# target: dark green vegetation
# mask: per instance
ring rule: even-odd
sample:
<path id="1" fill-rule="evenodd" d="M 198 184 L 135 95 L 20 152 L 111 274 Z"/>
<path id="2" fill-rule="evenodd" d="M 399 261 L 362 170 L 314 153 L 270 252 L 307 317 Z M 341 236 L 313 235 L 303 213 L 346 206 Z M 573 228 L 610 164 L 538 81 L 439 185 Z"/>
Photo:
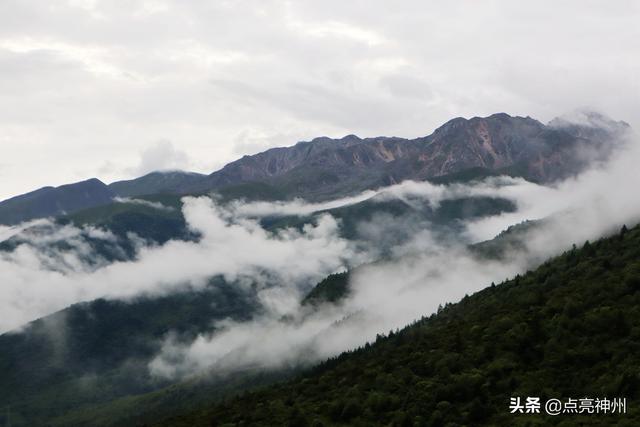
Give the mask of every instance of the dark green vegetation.
<path id="1" fill-rule="evenodd" d="M 344 298 L 348 293 L 349 272 L 343 272 L 341 273 L 331 274 L 316 285 L 302 301 L 302 305 L 318 305 L 326 302 L 335 303 Z"/>
<path id="2" fill-rule="evenodd" d="M 318 214 L 328 213 L 341 221 L 341 233 L 343 237 L 350 239 L 371 239 L 373 244 L 382 244 L 378 235 L 371 236 L 367 234 L 366 223 L 372 221 L 376 222 L 376 226 L 380 229 L 384 223 L 385 228 L 394 227 L 387 234 L 387 238 L 394 238 L 385 244 L 398 244 L 411 237 L 407 234 L 426 228 L 446 234 L 452 231 L 460 231 L 461 221 L 474 219 L 486 216 L 497 215 L 504 212 L 512 212 L 516 210 L 515 204 L 509 200 L 489 197 L 467 197 L 450 200 L 444 200 L 435 208 L 431 207 L 428 200 L 417 200 L 410 201 L 395 199 L 384 201 L 368 200 L 352 205 L 320 212 Z"/>
<path id="3" fill-rule="evenodd" d="M 59 217 L 50 224 L 35 225 L 0 243 L 0 251 L 11 251 L 21 244 L 32 245 L 45 238 L 49 247 L 40 249 L 62 253 L 74 251 L 74 246 L 67 239 L 67 235 L 61 235 L 60 240 L 52 241 L 51 236 L 55 235 L 55 231 L 65 226 L 88 226 L 111 232 L 116 239 L 102 239 L 92 236 L 87 228 L 81 229 L 77 238 L 91 247 L 91 253 L 81 258 L 88 264 L 94 264 L 102 259 L 106 262 L 132 260 L 135 256 L 135 243 L 131 238 L 129 232 L 151 243 L 162 244 L 171 239 L 186 240 L 195 240 L 200 236 L 188 229 L 181 209 L 182 203 L 177 195 L 152 195 L 143 197 L 135 201 L 126 201 L 116 202 L 81 210 L 73 214 Z"/>
<path id="4" fill-rule="evenodd" d="M 96 178 L 85 181 L 58 187 L 47 187 L 0 202 L 0 224 L 10 225 L 33 219 L 60 215 L 66 212 L 70 212 L 110 203 L 114 196 L 113 192 L 103 183 Z"/>
<path id="5" fill-rule="evenodd" d="M 456 423 L 477 412 L 498 421 L 491 392 L 500 392 L 501 377 L 492 382 L 484 379 L 495 370 L 476 357 L 485 351 L 486 343 L 499 337 L 477 309 L 464 309 L 466 302 L 444 311 L 437 318 L 423 321 L 397 336 L 418 337 L 400 342 L 397 338 L 381 339 L 377 345 L 329 362 L 308 376 L 310 395 L 296 382 L 291 386 L 300 393 L 290 399 L 281 387 L 212 409 L 210 403 L 233 393 L 286 378 L 294 372 L 247 372 L 229 377 L 199 378 L 175 385 L 149 376 L 146 366 L 170 330 L 181 340 L 189 341 L 197 333 L 210 331 L 214 320 L 224 318 L 247 319 L 256 313 L 257 305 L 251 296 L 216 280 L 203 291 L 184 292 L 166 296 L 146 296 L 131 302 L 96 301 L 77 305 L 27 325 L 22 333 L 0 335 L 0 405 L 11 404 L 12 425 L 132 425 L 153 421 L 177 413 L 186 415 L 171 422 L 210 421 L 216 414 L 232 422 L 242 401 L 259 417 L 265 414 L 253 400 L 273 401 L 273 417 L 262 422 L 304 424 L 303 414 L 319 418 L 324 424 L 409 421 L 439 413 Z M 149 174 L 141 178 L 107 186 L 96 180 L 55 188 L 46 188 L 0 203 L 0 223 L 15 223 L 25 219 L 55 215 L 57 224 L 91 225 L 111 231 L 118 240 L 110 243 L 85 234 L 81 236 L 99 258 L 109 261 L 135 258 L 134 247 L 127 236 L 132 232 L 151 242 L 162 244 L 170 239 L 197 240 L 199 236 L 188 229 L 181 211 L 183 195 L 200 195 L 215 191 L 221 203 L 237 200 L 288 200 L 301 196 L 308 200 L 325 200 L 412 179 L 444 184 L 477 180 L 501 173 L 546 183 L 573 174 L 586 166 L 575 162 L 573 148 L 600 147 L 615 136 L 605 132 L 584 136 L 584 128 L 547 127 L 532 119 L 498 114 L 487 118 L 453 119 L 428 137 L 406 140 L 399 138 L 361 138 L 351 135 L 338 140 L 323 138 L 243 158 L 208 176 L 178 172 Z M 381 258 L 387 245 L 397 244 L 417 230 L 432 227 L 443 234 L 458 231 L 461 220 L 512 211 L 515 207 L 507 200 L 477 197 L 443 201 L 436 209 L 419 200 L 372 200 L 303 217 L 277 217 L 262 219 L 265 228 L 301 227 L 327 212 L 340 220 L 342 236 L 379 245 Z M 348 290 L 348 272 L 325 278 L 304 301 L 314 306 L 324 301 L 337 302 Z M 526 371 L 516 357 L 497 345 L 497 360 L 508 367 L 497 369 L 500 375 Z M 499 332 L 511 331 L 505 326 L 508 319 L 529 326 L 527 315 L 518 314 L 517 297 L 492 316 L 511 313 Z M 464 388 L 447 389 L 461 377 L 477 397 L 471 404 L 456 395 Z M 460 346 L 465 345 L 469 352 L 449 347 L 447 338 L 456 332 L 441 325 L 459 323 Z M 408 372 L 398 367 L 399 359 L 412 357 L 427 366 Z M 30 244 L 23 234 L 0 244 L 0 250 L 11 251 L 21 244 Z M 484 328 L 477 343 L 476 333 L 464 333 L 466 316 Z M 429 409 L 426 416 L 416 412 L 417 398 L 403 398 L 410 389 L 417 397 L 431 396 L 420 409 Z M 366 222 L 385 223 L 384 236 L 367 234 Z M 389 364 L 379 365 L 385 348 L 399 346 L 400 356 L 384 355 Z M 500 258 L 505 252 L 504 244 L 492 245 L 484 252 Z M 63 252 L 74 249 L 68 241 L 53 242 L 51 248 Z M 503 241 L 519 245 L 517 232 L 502 235 Z M 314 380 L 327 374 L 331 383 L 326 390 Z M 470 297 L 491 314 L 486 297 Z M 379 397 L 371 397 L 372 385 L 382 384 Z M 138 200 L 113 201 L 116 196 L 135 196 Z M 358 371 L 350 359 L 372 368 Z M 346 369 L 344 382 L 332 371 Z M 29 229 L 27 233 L 46 233 L 46 229 Z M 431 331 L 427 338 L 419 339 L 423 329 Z M 625 124 L 613 123 L 612 128 L 625 129 Z M 435 342 L 434 347 L 424 347 L 423 341 Z M 477 375 L 485 380 L 478 386 Z"/>
<path id="6" fill-rule="evenodd" d="M 255 200 L 269 201 L 286 200 L 288 197 L 286 192 L 274 186 L 259 182 L 246 182 L 239 184 L 229 185 L 216 190 L 214 193 L 219 196 L 222 201 L 240 200 L 257 201 Z"/>
<path id="7" fill-rule="evenodd" d="M 635 426 L 640 425 L 640 374 L 640 226 L 569 251 L 543 264 L 536 270 L 487 288 L 454 304 L 447 305 L 436 314 L 419 320 L 402 330 L 379 336 L 376 342 L 327 361 L 293 380 L 175 416 L 157 424 L 165 426 L 266 426 L 376 425 L 419 426 L 489 425 L 493 426 L 602 425 Z M 508 403 L 511 396 L 538 396 L 542 398 L 626 397 L 629 403 L 627 415 L 509 415 Z"/>
<path id="8" fill-rule="evenodd" d="M 167 194 L 160 194 L 140 197 L 136 200 L 152 203 L 153 205 L 142 204 L 135 201 L 127 202 L 115 202 L 107 205 L 79 211 L 73 214 L 60 218 L 59 222 L 64 223 L 68 222 L 80 226 L 89 225 L 105 229 L 126 241 L 128 233 L 133 233 L 144 239 L 161 244 L 171 239 L 192 240 L 197 237 L 187 229 L 186 223 L 181 209 L 182 203 L 179 196 Z"/>
<path id="9" fill-rule="evenodd" d="M 105 205 L 82 210 L 59 218 L 60 223 L 72 223 L 78 226 L 90 225 L 112 231 L 117 236 L 125 238 L 128 233 L 134 233 L 144 239 L 161 244 L 171 239 L 184 240 L 193 240 L 198 237 L 188 229 L 182 210 L 183 205 L 182 200 L 185 195 L 165 193 L 137 196 L 133 199 L 123 199 Z M 222 188 L 211 194 L 221 203 L 225 203 L 235 200 L 278 200 L 283 196 L 277 190 L 265 184 L 255 183 L 245 183 Z M 205 194 L 191 194 L 196 198 Z"/>
<path id="10" fill-rule="evenodd" d="M 378 246 L 381 242 L 374 236 L 369 236 L 360 226 L 371 221 L 376 221 L 378 226 L 383 223 L 396 228 L 387 235 L 394 237 L 386 245 L 396 244 L 408 238 L 410 232 L 427 227 L 444 234 L 460 230 L 461 221 L 515 211 L 514 203 L 505 199 L 485 197 L 468 197 L 451 200 L 445 200 L 436 207 L 431 207 L 426 200 L 405 201 L 397 199 L 385 200 L 367 200 L 348 206 L 320 211 L 313 214 L 302 216 L 277 216 L 260 218 L 261 225 L 271 231 L 287 227 L 294 227 L 300 229 L 306 224 L 315 222 L 320 215 L 329 214 L 340 221 L 340 235 L 348 239 L 373 240 Z M 171 209 L 161 209 L 134 202 L 118 202 L 81 211 L 60 219 L 61 223 L 70 222 L 77 225 L 92 225 L 109 230 L 126 240 L 127 233 L 134 233 L 143 238 L 161 244 L 170 239 L 191 240 L 198 238 L 193 232 L 188 230 L 181 210 L 182 204 L 180 196 L 167 194 L 143 196 L 137 199 L 163 205 Z M 277 199 L 279 194 L 266 185 L 254 184 L 245 184 L 224 188 L 215 194 L 221 204 L 239 199 L 254 200 L 250 197 L 260 194 Z"/>
<path id="11" fill-rule="evenodd" d="M 339 221 L 340 235 L 345 239 L 362 241 L 376 246 L 384 256 L 386 249 L 406 241 L 417 231 L 428 229 L 445 238 L 451 238 L 455 232 L 461 231 L 463 221 L 515 211 L 516 207 L 514 203 L 506 199 L 486 197 L 468 197 L 443 201 L 435 207 L 431 207 L 428 200 L 401 200 L 396 198 L 384 199 L 376 197 L 357 203 L 337 208 L 322 210 L 308 216 L 278 216 L 262 218 L 261 223 L 264 228 L 272 230 L 288 227 L 294 227 L 300 229 L 306 224 L 315 222 L 320 215 L 329 214 Z M 372 229 L 379 230 L 375 233 L 370 233 Z M 367 227 L 371 222 L 375 227 Z M 380 237 L 384 233 L 384 240 Z"/>
<path id="12" fill-rule="evenodd" d="M 178 194 L 185 193 L 188 188 L 202 179 L 205 175 L 190 172 L 176 171 L 167 171 L 165 172 L 152 172 L 136 179 L 119 181 L 110 184 L 109 187 L 116 195 L 123 197 L 130 197 L 154 194 L 163 194 L 167 193 Z"/>
<path id="13" fill-rule="evenodd" d="M 56 419 L 64 414 L 70 418 L 79 417 L 102 404 L 124 396 L 146 393 L 168 386 L 170 382 L 151 377 L 147 365 L 153 356 L 159 352 L 163 340 L 170 331 L 179 340 L 191 341 L 199 333 L 211 331 L 213 321 L 229 317 L 238 320 L 246 320 L 256 313 L 258 306 L 251 293 L 242 292 L 240 287 L 216 277 L 201 291 L 185 291 L 167 296 L 141 297 L 129 302 L 99 300 L 74 305 L 67 309 L 31 323 L 21 332 L 0 335 L 0 405 L 11 405 L 13 426 L 66 425 Z M 221 378 L 198 386 L 216 394 L 243 384 L 241 380 L 234 378 Z M 269 375 L 264 374 L 252 377 L 253 385 Z M 91 425 L 91 419 L 83 418 L 81 425 Z M 153 398 L 147 404 L 152 407 Z"/>
<path id="14" fill-rule="evenodd" d="M 510 255 L 521 252 L 526 250 L 526 244 L 529 233 L 541 228 L 544 226 L 547 220 L 529 220 L 510 226 L 495 237 L 490 240 L 474 244 L 468 247 L 473 254 L 482 258 L 499 260 L 502 259 L 507 259 Z M 540 262 L 545 260 L 539 260 Z"/>
<path id="15" fill-rule="evenodd" d="M 484 167 L 473 167 L 449 174 L 426 179 L 431 183 L 436 184 L 466 183 L 476 181 L 481 181 L 487 178 L 502 176 L 509 176 L 514 178 L 521 177 L 526 177 L 531 182 L 537 182 L 538 180 L 532 176 L 527 176 L 527 166 L 523 163 L 518 163 L 506 167 L 491 169 Z"/>
<path id="16" fill-rule="evenodd" d="M 55 224 L 46 224 L 33 226 L 10 238 L 0 242 L 0 252 L 12 252 L 21 245 L 34 247 L 38 251 L 49 256 L 64 265 L 63 255 L 74 253 L 85 265 L 97 266 L 116 261 L 124 261 L 132 259 L 135 255 L 136 248 L 131 240 L 125 235 L 117 236 L 113 239 L 102 239 L 92 235 L 88 229 L 78 230 L 78 234 L 73 240 L 62 234 L 57 239 L 49 238 L 44 246 L 38 242 L 44 237 L 55 235 L 56 230 L 62 229 L 67 222 L 59 219 Z M 78 243 L 91 249 L 88 251 L 78 250 Z"/>
<path id="17" fill-rule="evenodd" d="M 214 320 L 229 317 L 241 319 L 256 315 L 258 309 L 250 294 L 243 294 L 219 279 L 203 292 L 183 292 L 160 297 L 147 296 L 130 302 L 98 301 L 77 305 L 31 324 L 22 333 L 0 335 L 0 390 L 0 404 L 7 403 L 12 405 L 14 426 L 48 423 L 55 425 L 86 425 L 90 422 L 103 425 L 126 419 L 156 419 L 162 414 L 170 415 L 178 406 L 185 410 L 203 400 L 285 378 L 288 372 L 251 372 L 240 378 L 218 378 L 175 385 L 149 377 L 147 365 L 170 330 L 187 341 L 198 333 L 210 331 Z M 122 201 L 81 211 L 57 220 L 57 224 L 91 225 L 110 230 L 118 239 L 114 242 L 96 239 L 83 232 L 79 238 L 91 246 L 95 254 L 108 261 L 132 259 L 136 255 L 126 233 L 133 232 L 146 239 L 162 243 L 171 238 L 198 239 L 187 228 L 181 211 L 182 203 L 178 195 L 161 194 L 138 197 L 138 201 Z M 514 208 L 511 202 L 480 198 L 446 202 L 435 210 L 423 202 L 419 205 L 397 201 L 365 202 L 348 207 L 325 211 L 342 220 L 343 234 L 357 235 L 357 224 L 384 213 L 391 224 L 415 221 L 416 227 L 428 220 L 452 227 L 467 215 L 490 214 Z M 332 276 L 320 283 L 305 301 L 317 304 L 324 300 L 334 302 L 346 292 L 347 272 L 333 282 L 337 287 L 331 288 Z M 10 251 L 20 244 L 29 244 L 26 235 L 34 237 L 51 231 L 51 225 L 30 229 L 8 241 L 0 243 L 0 249 Z M 219 195 L 223 202 L 264 190 L 264 185 L 236 185 Z M 307 217 L 279 218 L 266 225 L 271 230 L 286 226 L 298 226 L 314 221 L 317 215 Z M 50 249 L 63 252 L 74 249 L 65 240 L 52 245 Z M 174 399 L 184 395 L 192 396 L 178 405 Z"/>
<path id="18" fill-rule="evenodd" d="M 526 222 L 511 226 L 493 239 L 468 246 L 468 248 L 473 255 L 482 259 L 495 259 L 493 260 L 505 259 L 509 253 L 520 252 L 526 249 L 526 233 L 530 231 L 535 227 L 541 225 L 542 221 L 524 221 Z M 303 305 L 308 305 L 317 306 L 324 303 L 337 303 L 349 295 L 350 291 L 349 283 L 351 275 L 360 268 L 365 266 L 359 266 L 352 270 L 345 272 L 333 274 L 328 276 L 316 285 L 302 301 Z"/>

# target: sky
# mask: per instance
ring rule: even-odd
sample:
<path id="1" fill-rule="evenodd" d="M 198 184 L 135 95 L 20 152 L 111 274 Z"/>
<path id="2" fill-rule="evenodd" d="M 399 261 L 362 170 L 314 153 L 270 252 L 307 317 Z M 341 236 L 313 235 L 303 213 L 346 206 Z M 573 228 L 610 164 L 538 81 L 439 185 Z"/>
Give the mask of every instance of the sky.
<path id="1" fill-rule="evenodd" d="M 590 107 L 640 129 L 640 2 L 628 1 L 609 2 L 584 0 L 522 2 L 481 0 L 448 2 L 420 1 L 207 1 L 192 0 L 116 1 L 78 0 L 62 1 L 0 0 L 0 200 L 47 185 L 57 185 L 97 177 L 108 182 L 139 176 L 152 170 L 181 169 L 209 173 L 240 156 L 321 136 L 340 137 L 346 135 L 415 137 L 425 135 L 452 117 L 484 116 L 497 112 L 534 117 L 544 122 L 576 108 Z"/>

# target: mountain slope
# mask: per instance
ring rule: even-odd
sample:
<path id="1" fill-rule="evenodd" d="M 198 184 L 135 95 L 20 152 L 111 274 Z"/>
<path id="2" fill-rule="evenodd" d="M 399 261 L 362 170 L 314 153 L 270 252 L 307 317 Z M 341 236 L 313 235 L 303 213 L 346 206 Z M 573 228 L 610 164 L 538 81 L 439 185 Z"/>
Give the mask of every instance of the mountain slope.
<path id="1" fill-rule="evenodd" d="M 550 182 L 567 177 L 584 169 L 592 160 L 606 158 L 629 127 L 625 122 L 616 122 L 594 113 L 599 119 L 582 125 L 557 119 L 548 126 L 528 117 L 513 117 L 502 113 L 483 118 L 475 117 L 471 119 L 457 118 L 449 121 L 428 136 L 411 140 L 394 137 L 360 138 L 352 134 L 341 139 L 317 138 L 308 142 L 301 142 L 292 147 L 276 148 L 232 162 L 194 186 L 190 191 L 202 191 L 242 182 L 263 182 L 278 186 L 292 196 L 298 196 L 313 200 L 329 198 L 396 183 L 407 179 L 422 180 L 453 174 L 473 168 L 516 174 L 536 182 Z"/>
<path id="2" fill-rule="evenodd" d="M 376 342 L 328 361 L 294 380 L 171 418 L 154 425 L 170 426 L 373 425 L 489 425 L 493 426 L 602 425 L 634 426 L 640 422 L 640 410 L 633 404 L 640 395 L 640 377 L 637 371 L 640 358 L 640 227 L 567 252 L 542 265 L 535 271 L 488 288 L 443 309 L 438 314 L 420 320 L 405 329 L 380 336 Z M 586 415 L 566 414 L 559 416 L 509 414 L 509 398 L 535 396 L 545 399 L 625 397 L 629 403 L 627 415 L 598 414 Z"/>
<path id="3" fill-rule="evenodd" d="M 189 384 L 163 392 L 168 383 L 148 378 L 146 366 L 168 332 L 177 331 L 180 336 L 209 331 L 213 321 L 224 317 L 247 318 L 259 313 L 259 307 L 252 298 L 253 294 L 240 292 L 243 286 L 236 287 L 217 278 L 203 291 L 186 290 L 162 297 L 144 296 L 127 302 L 99 300 L 75 305 L 25 326 L 20 333 L 0 335 L 0 402 L 10 403 L 14 412 L 14 425 L 29 425 L 35 422 L 47 422 L 58 425 L 69 425 L 71 418 L 82 426 L 99 414 L 107 414 L 102 424 L 109 425 L 108 420 L 160 411 L 156 398 L 171 402 L 177 393 L 202 393 L 204 401 L 209 396 L 223 396 L 260 384 L 282 379 L 286 372 L 251 372 L 241 377 L 227 378 L 195 384 L 195 389 Z M 503 200 L 470 199 L 452 201 L 453 208 L 444 202 L 438 209 L 417 210 L 404 203 L 384 202 L 381 207 L 366 202 L 328 212 L 342 219 L 347 227 L 342 233 L 353 233 L 353 222 L 366 220 L 377 213 L 386 212 L 390 223 L 409 217 L 418 224 L 426 219 L 440 222 L 441 226 L 452 227 L 460 217 L 480 211 L 495 213 L 494 209 L 508 209 L 513 206 Z M 145 232 L 140 223 L 147 224 L 156 208 L 137 203 L 117 203 L 109 210 L 110 214 L 104 217 L 105 209 L 99 207 L 101 222 L 97 222 L 95 208 L 71 216 L 80 223 L 85 221 L 107 227 L 122 240 L 131 229 L 150 239 L 156 236 Z M 332 299 L 324 279 L 308 296 L 309 303 Z M 142 201 L 178 207 L 179 200 L 170 196 L 147 196 Z M 165 216 L 165 220 L 176 221 L 177 210 L 161 211 L 156 221 Z M 313 217 L 296 218 L 295 227 L 313 221 Z M 292 224 L 273 223 L 266 228 L 272 230 Z M 16 237 L 13 246 L 5 250 L 13 250 L 21 241 Z M 127 218 L 138 218 L 129 222 L 122 219 L 123 211 Z M 99 252 L 109 258 L 108 247 Z M 185 402 L 186 407 L 196 402 L 195 397 L 192 402 Z M 337 289 L 336 297 L 345 293 Z"/>
<path id="4" fill-rule="evenodd" d="M 0 402 L 12 408 L 12 426 L 49 425 L 50 419 L 74 410 L 81 411 L 87 406 L 110 401 L 123 396 L 147 393 L 170 384 L 150 376 L 147 366 L 153 356 L 157 354 L 167 333 L 171 331 L 177 339 L 192 340 L 197 334 L 212 330 L 213 321 L 225 318 L 245 320 L 257 312 L 257 304 L 252 295 L 242 291 L 241 287 L 215 277 L 204 289 L 179 292 L 168 296 L 140 297 L 128 302 L 100 300 L 76 304 L 66 309 L 30 323 L 18 332 L 0 335 Z M 4 421 L 0 415 L 0 425 Z"/>
<path id="5" fill-rule="evenodd" d="M 94 178 L 84 181 L 57 187 L 46 187 L 0 202 L 0 224 L 10 225 L 33 219 L 59 215 L 73 212 L 83 209 L 110 203 L 115 195 L 104 183 Z"/>
<path id="6" fill-rule="evenodd" d="M 123 240 L 129 240 L 128 234 L 133 233 L 144 239 L 161 244 L 171 239 L 188 240 L 193 239 L 193 234 L 188 229 L 181 209 L 183 205 L 178 196 L 169 194 L 159 194 L 130 199 L 119 199 L 107 205 L 86 209 L 65 216 L 58 219 L 59 223 L 70 222 L 77 226 L 94 226 L 110 231 Z"/>
<path id="7" fill-rule="evenodd" d="M 410 204 L 398 199 L 388 200 L 379 200 L 371 199 L 338 208 L 322 210 L 312 214 L 301 216 L 294 215 L 265 217 L 260 220 L 262 226 L 269 230 L 290 227 L 302 228 L 305 224 L 316 221 L 319 215 L 330 214 L 340 221 L 341 236 L 350 239 L 366 239 L 359 231 L 359 224 L 375 220 L 383 215 L 405 223 L 412 220 L 415 229 L 428 222 L 434 227 L 447 231 L 455 230 L 465 220 L 514 211 L 515 205 L 510 200 L 485 197 L 466 197 L 444 201 L 434 209 L 425 201 L 416 201 Z M 58 223 L 70 222 L 77 226 L 87 225 L 105 229 L 126 240 L 128 233 L 135 233 L 140 237 L 161 244 L 170 239 L 194 239 L 194 233 L 189 231 L 182 211 L 181 196 L 173 194 L 157 194 L 137 197 L 133 199 L 119 199 L 107 205 L 82 210 L 58 219 Z M 260 184 L 240 184 L 222 188 L 215 191 L 218 202 L 223 204 L 232 200 L 253 200 L 261 195 L 268 199 L 278 199 L 280 194 L 271 186 Z M 473 174 L 463 176 L 453 175 L 444 181 L 468 182 L 476 178 L 491 175 L 474 169 Z M 395 241 L 403 239 L 401 230 L 397 230 Z"/>
<path id="8" fill-rule="evenodd" d="M 458 118 L 449 121 L 428 136 L 412 139 L 393 137 L 360 138 L 352 134 L 340 139 L 321 137 L 289 147 L 274 148 L 252 156 L 245 156 L 208 175 L 177 171 L 151 173 L 137 179 L 114 182 L 107 187 L 96 179 L 56 188 L 47 187 L 0 203 L 0 224 L 13 224 L 30 219 L 58 215 L 106 203 L 115 196 L 128 197 L 163 193 L 178 194 L 202 194 L 212 191 L 225 192 L 232 196 L 268 199 L 288 199 L 299 197 L 309 200 L 325 200 L 386 186 L 406 180 L 439 180 L 469 171 L 486 175 L 505 174 L 520 176 L 535 182 L 548 183 L 576 174 L 595 161 L 605 160 L 620 143 L 629 127 L 626 123 L 614 121 L 596 113 L 589 113 L 580 121 L 557 118 L 547 125 L 528 117 L 515 117 L 500 113 L 486 117 Z"/>
<path id="9" fill-rule="evenodd" d="M 109 188 L 117 195 L 123 197 L 129 197 L 153 194 L 162 193 L 184 193 L 186 189 L 200 181 L 206 176 L 204 175 L 192 172 L 172 171 L 160 171 L 154 172 L 135 179 L 119 181 L 109 184 Z"/>

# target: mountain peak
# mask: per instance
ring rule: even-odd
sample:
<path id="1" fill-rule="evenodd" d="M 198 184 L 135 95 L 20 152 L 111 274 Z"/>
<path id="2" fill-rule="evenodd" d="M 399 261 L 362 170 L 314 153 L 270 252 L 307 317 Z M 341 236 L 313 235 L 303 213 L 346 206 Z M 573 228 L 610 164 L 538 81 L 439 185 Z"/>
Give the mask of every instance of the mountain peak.
<path id="1" fill-rule="evenodd" d="M 180 193 L 190 186 L 203 179 L 205 175 L 196 173 L 177 170 L 164 170 L 151 172 L 139 178 L 114 182 L 109 185 L 109 188 L 119 196 L 124 197 L 132 197 L 156 193 Z"/>
<path id="2" fill-rule="evenodd" d="M 59 215 L 91 207 L 107 204 L 111 202 L 115 195 L 106 184 L 95 177 L 87 180 L 55 187 L 46 187 L 0 202 L 0 224 L 14 224 L 33 219 Z"/>
<path id="3" fill-rule="evenodd" d="M 541 129 L 544 125 L 538 121 L 530 117 L 512 116 L 503 112 L 498 112 L 485 117 L 475 116 L 470 119 L 462 117 L 457 117 L 448 121 L 434 131 L 434 135 L 440 133 L 446 133 L 454 130 L 476 125 L 480 123 L 498 123 L 502 125 L 506 124 L 521 125 L 519 124 L 532 125 Z"/>
<path id="4" fill-rule="evenodd" d="M 323 136 L 288 147 L 279 147 L 239 159 L 208 175 L 179 171 L 157 171 L 136 179 L 111 183 L 108 187 L 96 178 L 70 185 L 85 195 L 85 200 L 91 200 L 91 194 L 105 193 L 99 199 L 100 203 L 115 195 L 126 197 L 162 193 L 185 194 L 206 192 L 230 186 L 258 184 L 276 189 L 286 197 L 303 197 L 308 200 L 320 200 L 339 197 L 407 180 L 422 180 L 443 177 L 471 169 L 480 169 L 494 173 L 515 174 L 537 182 L 550 182 L 576 174 L 588 166 L 584 156 L 575 155 L 585 149 L 597 153 L 596 160 L 604 160 L 618 144 L 613 144 L 629 126 L 623 122 L 617 122 L 597 112 L 585 110 L 553 119 L 547 126 L 531 117 L 512 116 L 501 111 L 485 117 L 457 118 L 449 120 L 428 136 L 412 139 L 393 137 L 361 138 L 353 133 L 337 139 Z M 66 186 L 56 189 L 47 187 L 17 198 L 20 200 L 35 200 L 40 197 L 63 200 Z M 60 211 L 46 209 L 20 218 L 24 220 L 36 216 L 53 215 Z M 0 215 L 11 203 L 0 203 Z M 13 222 L 20 216 L 14 212 Z M 0 223 L 8 215 L 0 216 Z M 66 206 L 63 211 L 70 212 Z"/>
<path id="5" fill-rule="evenodd" d="M 509 120 L 517 117 L 515 117 L 503 112 L 498 112 L 500 113 L 495 113 L 487 117 L 486 119 L 506 120 Z"/>
<path id="6" fill-rule="evenodd" d="M 596 128 L 612 130 L 619 130 L 629 128 L 629 124 L 623 121 L 616 121 L 605 115 L 597 111 L 589 109 L 581 109 L 566 113 L 553 119 L 547 125 L 554 128 L 582 127 L 591 128 Z"/>

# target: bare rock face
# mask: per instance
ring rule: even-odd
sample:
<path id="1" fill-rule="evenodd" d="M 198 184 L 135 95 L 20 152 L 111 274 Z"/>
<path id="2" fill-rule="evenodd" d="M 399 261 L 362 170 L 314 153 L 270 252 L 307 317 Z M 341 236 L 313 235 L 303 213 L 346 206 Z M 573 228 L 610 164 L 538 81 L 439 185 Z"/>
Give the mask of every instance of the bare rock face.
<path id="1" fill-rule="evenodd" d="M 289 194 L 314 199 L 336 196 L 369 188 L 396 183 L 407 179 L 422 180 L 450 175 L 472 168 L 518 175 L 536 182 L 549 183 L 578 173 L 594 161 L 607 159 L 630 126 L 623 122 L 616 122 L 596 113 L 585 113 L 582 117 L 557 118 L 546 125 L 529 117 L 514 117 L 504 113 L 498 113 L 485 118 L 477 117 L 470 119 L 454 118 L 428 136 L 411 140 L 394 137 L 360 138 L 352 134 L 338 140 L 322 137 L 287 148 L 276 148 L 251 156 L 246 156 L 213 173 L 196 185 L 196 189 L 203 190 L 246 182 L 264 182 L 285 188 Z"/>
<path id="2" fill-rule="evenodd" d="M 482 117 L 452 119 L 424 138 L 408 139 L 393 137 L 360 138 L 352 134 L 339 139 L 321 137 L 289 147 L 274 148 L 258 154 L 244 157 L 209 175 L 203 175 L 178 171 L 151 173 L 137 179 L 117 182 L 108 186 L 95 179 L 56 188 L 48 187 L 0 202 L 0 224 L 12 224 L 31 219 L 58 215 L 110 203 L 114 197 L 164 193 L 184 194 L 198 193 L 241 185 L 260 184 L 251 191 L 258 197 L 266 191 L 276 189 L 280 197 L 300 197 L 310 200 L 330 199 L 407 180 L 441 179 L 466 171 L 474 170 L 482 175 L 503 173 L 520 176 L 535 182 L 548 183 L 577 174 L 595 162 L 605 161 L 623 140 L 630 126 L 593 112 L 582 112 L 552 120 L 547 126 L 529 117 L 515 117 L 502 113 Z"/>

